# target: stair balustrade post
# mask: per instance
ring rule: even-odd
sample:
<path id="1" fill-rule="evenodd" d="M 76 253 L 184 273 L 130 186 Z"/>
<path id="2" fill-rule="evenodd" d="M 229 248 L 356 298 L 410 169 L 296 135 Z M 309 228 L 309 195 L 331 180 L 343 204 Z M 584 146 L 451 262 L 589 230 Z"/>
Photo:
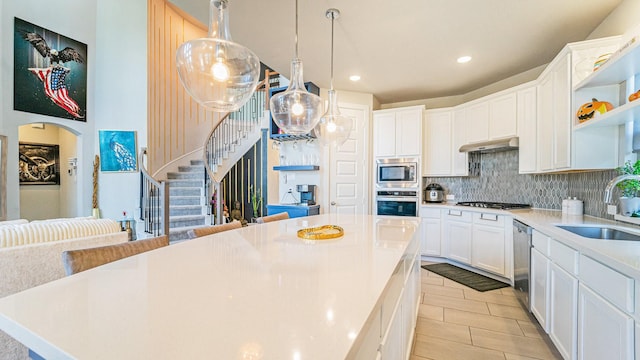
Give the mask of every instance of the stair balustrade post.
<path id="1" fill-rule="evenodd" d="M 159 235 L 165 235 L 169 236 L 170 232 L 169 227 L 170 227 L 169 214 L 169 188 L 166 181 L 160 181 L 161 214 L 162 228 L 163 233 Z"/>

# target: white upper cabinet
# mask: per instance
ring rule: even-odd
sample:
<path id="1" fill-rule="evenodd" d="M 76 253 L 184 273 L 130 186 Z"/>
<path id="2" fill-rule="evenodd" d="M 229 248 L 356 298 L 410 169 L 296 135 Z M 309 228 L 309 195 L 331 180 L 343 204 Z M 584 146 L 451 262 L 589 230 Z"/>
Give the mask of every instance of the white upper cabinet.
<path id="1" fill-rule="evenodd" d="M 467 137 L 467 127 L 466 112 L 464 109 L 456 108 L 453 112 L 453 118 L 452 141 L 453 146 L 452 153 L 453 151 L 452 160 L 453 161 L 452 168 L 452 175 L 457 176 L 469 176 L 469 166 L 468 153 L 459 151 L 460 147 L 468 142 Z"/>
<path id="2" fill-rule="evenodd" d="M 516 92 L 509 92 L 509 93 L 502 95 L 490 100 L 489 105 L 489 136 L 490 140 L 516 136 L 517 132 L 516 112 L 517 108 L 517 96 Z"/>
<path id="3" fill-rule="evenodd" d="M 429 110 L 425 111 L 425 116 L 423 162 L 423 175 L 428 176 L 447 176 L 452 174 L 452 159 L 453 155 L 452 138 L 453 121 L 452 119 L 453 111 L 447 107 L 447 109 Z"/>
<path id="4" fill-rule="evenodd" d="M 517 123 L 516 119 L 517 103 L 516 90 L 510 89 L 496 94 L 490 95 L 474 101 L 464 106 L 467 123 L 467 143 L 474 143 L 510 137 L 517 135 Z"/>
<path id="5" fill-rule="evenodd" d="M 467 106 L 465 111 L 468 129 L 467 134 L 467 139 L 469 143 L 474 143 L 489 140 L 489 101 L 481 101 Z"/>
<path id="6" fill-rule="evenodd" d="M 519 138 L 519 173 L 534 173 L 537 169 L 537 117 L 536 88 L 535 83 L 517 92 L 517 134 Z"/>
<path id="7" fill-rule="evenodd" d="M 538 166 L 540 171 L 555 171 L 570 168 L 571 125 L 570 120 L 570 54 L 566 51 L 552 62 L 541 76 L 538 98 L 538 124 L 537 128 L 538 140 Z"/>
<path id="8" fill-rule="evenodd" d="M 553 74 L 541 78 L 538 88 L 537 97 L 538 104 L 537 119 L 537 170 L 542 171 L 548 171 L 553 170 L 553 132 L 554 126 L 553 97 Z"/>
<path id="9" fill-rule="evenodd" d="M 464 108 L 445 108 L 425 111 L 425 122 L 423 138 L 423 176 L 468 176 L 468 154 L 458 152 L 459 148 L 467 142 L 466 137 L 466 112 Z"/>
<path id="10" fill-rule="evenodd" d="M 591 70 L 598 56 L 618 47 L 619 37 L 613 37 L 568 44 L 547 67 L 538 79 L 539 83 L 537 95 L 537 172 L 607 169 L 616 167 L 618 159 L 618 129 L 613 127 L 603 128 L 596 131 L 576 131 L 577 118 L 576 113 L 586 95 L 580 96 L 574 92 L 574 85 L 589 73 L 583 69 Z M 599 95 L 599 92 L 593 92 L 589 95 Z"/>
<path id="11" fill-rule="evenodd" d="M 379 113 L 374 111 L 374 125 L 373 129 L 374 133 L 374 154 L 378 157 L 388 157 L 395 156 L 396 152 L 396 132 L 395 113 L 391 112 Z"/>
<path id="12" fill-rule="evenodd" d="M 422 148 L 422 114 L 424 109 L 423 105 L 411 107 L 374 111 L 373 119 L 374 123 L 373 131 L 374 133 L 374 155 L 377 157 L 420 157 Z"/>

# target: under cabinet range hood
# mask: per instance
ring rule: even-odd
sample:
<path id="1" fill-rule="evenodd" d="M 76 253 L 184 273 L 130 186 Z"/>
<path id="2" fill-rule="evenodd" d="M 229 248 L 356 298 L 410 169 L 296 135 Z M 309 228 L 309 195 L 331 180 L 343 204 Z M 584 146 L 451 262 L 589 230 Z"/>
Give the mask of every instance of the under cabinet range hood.
<path id="1" fill-rule="evenodd" d="M 503 151 L 518 149 L 519 143 L 518 137 L 510 137 L 512 138 L 507 138 L 487 141 L 469 144 L 464 145 L 460 147 L 459 152 L 476 152 L 485 153 Z"/>

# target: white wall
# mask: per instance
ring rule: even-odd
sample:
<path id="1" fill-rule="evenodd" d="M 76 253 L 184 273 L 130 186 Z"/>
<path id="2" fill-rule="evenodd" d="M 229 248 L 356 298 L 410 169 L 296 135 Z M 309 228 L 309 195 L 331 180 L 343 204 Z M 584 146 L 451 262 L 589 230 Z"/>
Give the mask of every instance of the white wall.
<path id="1" fill-rule="evenodd" d="M 594 39 L 616 35 L 621 35 L 633 27 L 640 24 L 640 0 L 624 0 L 621 4 L 608 15 L 605 19 L 586 39 Z"/>
<path id="2" fill-rule="evenodd" d="M 78 192 L 77 194 L 78 182 L 77 169 L 73 169 L 69 162 L 69 158 L 78 158 L 76 139 L 76 135 L 62 128 L 58 128 L 60 149 L 60 174 L 61 180 L 59 192 L 59 217 L 71 217 L 86 214 L 77 208 L 78 200 Z M 20 204 L 24 207 L 24 201 Z"/>
<path id="3" fill-rule="evenodd" d="M 0 100 L 0 133 L 8 136 L 9 148 L 7 169 L 18 169 L 18 126 L 35 122 L 63 126 L 77 137 L 78 170 L 74 177 L 75 194 L 65 194 L 63 204 L 69 211 L 64 211 L 61 216 L 77 216 L 90 215 L 92 206 L 92 178 L 94 155 L 99 153 L 97 138 L 98 129 L 137 130 L 138 146 L 146 146 L 147 99 L 147 57 L 147 6 L 145 0 L 59 0 L 54 3 L 44 3 L 38 0 L 23 0 L 19 1 L 2 1 L 0 13 L 0 51 L 11 56 L 3 56 L 0 61 L 0 81 L 2 85 Z M 13 111 L 13 50 L 14 16 L 87 44 L 88 85 L 87 92 L 87 123 L 21 112 Z M 139 172 L 133 173 L 100 173 L 100 207 L 104 217 L 119 218 L 123 210 L 133 214 L 138 207 L 139 187 Z M 21 211 L 17 171 L 7 171 L 7 219 L 18 218 Z M 65 167 L 69 156 L 60 154 Z M 63 179 L 70 176 L 65 172 Z"/>
<path id="4" fill-rule="evenodd" d="M 93 162 L 93 155 L 99 153 L 98 130 L 132 130 L 137 132 L 137 148 L 147 145 L 147 2 L 143 0 L 98 0 L 97 8 L 98 14 L 96 26 L 96 54 L 95 65 L 99 70 L 96 75 L 95 99 L 95 113 L 96 131 L 91 135 L 97 138 L 89 153 Z M 139 215 L 140 172 L 124 173 L 99 172 L 99 205 L 102 217 L 121 218 L 123 210 L 132 215 Z"/>
<path id="5" fill-rule="evenodd" d="M 0 28 L 0 52 L 5 55 L 1 57 L 0 74 L 1 87 L 0 92 L 1 105 L 0 112 L 0 133 L 8 136 L 7 169 L 18 169 L 18 126 L 33 123 L 56 124 L 67 129 L 78 136 L 78 156 L 80 161 L 77 190 L 79 194 L 76 205 L 79 215 L 89 215 L 91 211 L 91 176 L 93 156 L 92 157 L 95 125 L 95 107 L 96 99 L 94 94 L 96 47 L 95 38 L 96 0 L 58 0 L 54 3 L 49 3 L 38 0 L 22 0 L 18 1 L 2 1 Z M 17 111 L 13 111 L 13 56 L 14 16 L 87 44 L 88 49 L 87 122 L 83 122 Z M 18 219 L 20 212 L 20 195 L 17 171 L 9 170 L 7 174 L 7 219 Z"/>

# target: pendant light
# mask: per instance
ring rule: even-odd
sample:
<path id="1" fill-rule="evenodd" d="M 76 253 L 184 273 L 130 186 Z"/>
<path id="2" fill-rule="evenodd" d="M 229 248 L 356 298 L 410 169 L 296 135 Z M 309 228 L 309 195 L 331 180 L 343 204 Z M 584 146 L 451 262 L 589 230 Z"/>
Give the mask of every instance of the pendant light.
<path id="1" fill-rule="evenodd" d="M 176 56 L 176 64 L 180 80 L 186 91 L 196 102 L 208 109 L 220 112 L 229 112 L 237 110 L 246 103 L 254 92 L 260 76 L 260 62 L 257 56 L 249 49 L 232 41 L 229 29 L 229 21 L 228 0 L 210 0 L 210 21 L 208 37 L 191 40 L 184 43 L 178 48 Z"/>
<path id="2" fill-rule="evenodd" d="M 270 100 L 270 109 L 273 119 L 277 126 L 287 134 L 296 135 L 303 135 L 309 133 L 317 123 L 322 113 L 322 100 L 319 96 L 309 93 L 306 89 L 303 80 L 303 69 L 302 62 L 298 56 L 298 0 L 295 1 L 295 27 L 296 31 L 295 38 L 295 56 L 291 64 L 291 77 L 289 85 L 286 91 L 274 95 Z"/>
<path id="3" fill-rule="evenodd" d="M 330 77 L 331 75 L 330 89 L 328 92 L 328 108 L 326 112 L 315 127 L 314 131 L 321 144 L 326 145 L 332 145 L 339 146 L 345 143 L 349 136 L 352 129 L 353 123 L 351 118 L 341 115 L 338 107 L 337 94 L 333 87 L 333 68 L 334 32 L 334 20 L 340 17 L 340 10 L 331 8 L 326 11 L 326 17 L 331 20 L 331 58 Z"/>

